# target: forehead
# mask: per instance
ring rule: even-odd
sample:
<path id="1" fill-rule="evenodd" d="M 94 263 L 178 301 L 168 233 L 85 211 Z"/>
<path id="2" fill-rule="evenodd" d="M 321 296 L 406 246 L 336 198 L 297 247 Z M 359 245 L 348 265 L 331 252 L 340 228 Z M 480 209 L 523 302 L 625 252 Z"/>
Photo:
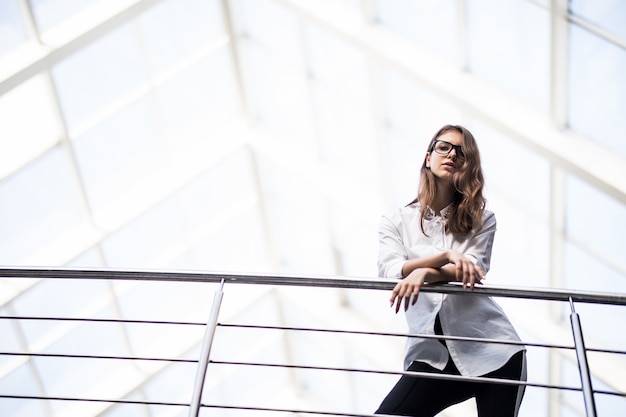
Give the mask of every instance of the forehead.
<path id="1" fill-rule="evenodd" d="M 436 139 L 446 141 L 454 145 L 462 145 L 463 141 L 463 139 L 462 134 L 455 130 L 445 132 Z"/>

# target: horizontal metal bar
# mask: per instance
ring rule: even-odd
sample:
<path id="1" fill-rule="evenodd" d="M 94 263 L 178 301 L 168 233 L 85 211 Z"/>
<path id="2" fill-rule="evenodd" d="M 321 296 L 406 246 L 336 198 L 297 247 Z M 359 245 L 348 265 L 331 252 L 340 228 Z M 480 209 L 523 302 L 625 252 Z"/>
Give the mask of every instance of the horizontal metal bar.
<path id="1" fill-rule="evenodd" d="M 10 320 L 57 321 L 84 322 L 105 323 L 141 324 L 173 325 L 175 325 L 205 326 L 207 323 L 195 322 L 167 321 L 159 320 L 160 321 L 151 320 L 116 319 L 106 318 L 87 318 L 65 317 L 37 316 L 0 316 L 0 321 L 5 319 Z"/>
<path id="2" fill-rule="evenodd" d="M 275 412 L 316 415 L 334 416 L 351 417 L 379 417 L 382 415 L 368 414 L 358 414 L 347 412 L 342 412 L 320 411 L 299 409 L 281 408 L 235 406 L 221 405 L 201 404 L 201 407 L 208 408 L 231 410 L 254 411 Z"/>
<path id="3" fill-rule="evenodd" d="M 300 365 L 263 363 L 228 361 L 211 361 L 212 364 L 264 367 L 282 368 L 312 370 L 352 372 L 382 375 L 414 376 L 435 379 L 484 383 L 497 383 L 505 385 L 519 385 L 576 391 L 581 391 L 582 388 L 554 385 L 530 383 L 523 381 L 504 379 L 498 379 L 483 377 L 473 377 L 457 375 L 409 371 L 386 371 L 357 368 L 333 367 L 328 367 Z"/>
<path id="4" fill-rule="evenodd" d="M 168 406 L 187 407 L 190 405 L 184 403 L 160 402 L 135 400 L 105 399 L 98 399 L 67 397 L 34 396 L 18 395 L 4 395 L 0 394 L 0 398 L 12 399 L 29 400 L 69 401 L 74 402 L 91 402 L 134 405 Z M 275 408 L 236 406 L 208 404 L 201 404 L 201 407 L 206 408 L 233 410 L 258 411 L 269 411 L 291 413 L 297 413 L 319 415 L 343 416 L 352 417 L 380 417 L 370 414 L 358 414 L 342 412 L 319 411 L 299 409 Z"/>
<path id="5" fill-rule="evenodd" d="M 52 396 L 41 396 L 19 395 L 14 395 L 0 394 L 0 398 L 12 399 L 33 400 L 65 401 L 78 402 L 88 402 L 109 403 L 118 404 L 141 405 L 168 406 L 177 406 L 188 407 L 188 403 L 159 402 L 153 401 L 132 400 L 128 399 L 107 399 L 87 398 Z"/>
<path id="6" fill-rule="evenodd" d="M 292 286 L 345 288 L 358 289 L 392 290 L 398 280 L 340 277 L 268 275 L 231 274 L 200 272 L 184 272 L 141 270 L 120 270 L 108 269 L 104 270 L 82 269 L 18 268 L 0 268 L 0 278 L 71 279 L 123 280 L 195 282 L 228 283 Z M 429 286 L 424 286 L 420 291 L 427 292 L 463 294 L 569 302 L 570 298 L 576 302 L 626 306 L 626 294 L 581 291 L 547 288 L 501 287 L 486 285 L 481 285 L 472 290 L 464 289 L 460 283 L 451 283 Z"/>
<path id="7" fill-rule="evenodd" d="M 18 356 L 41 357 L 61 358 L 78 359 L 94 359 L 117 360 L 149 361 L 175 362 L 180 363 L 197 363 L 198 361 L 193 359 L 175 358 L 166 358 L 144 357 L 121 356 L 99 355 L 71 354 L 47 353 L 38 353 L 16 352 L 0 352 L 0 356 Z"/>
<path id="8" fill-rule="evenodd" d="M 475 377 L 445 374 L 438 374 L 425 372 L 405 371 L 386 371 L 366 369 L 338 367 L 327 367 L 300 365 L 248 362 L 226 361 L 219 361 L 211 360 L 210 363 L 218 365 L 230 365 L 282 368 L 312 370 L 352 372 L 385 375 L 397 375 L 416 376 L 434 379 L 464 381 L 483 383 L 496 383 L 506 385 L 513 385 L 540 388 L 564 390 L 581 392 L 583 388 L 560 385 L 546 384 L 506 379 L 483 377 Z M 594 390 L 595 393 L 617 396 L 626 397 L 626 393 L 616 391 L 600 390 Z"/>
<path id="9" fill-rule="evenodd" d="M 501 344 L 553 348 L 574 350 L 574 346 L 545 344 L 532 343 L 528 343 L 521 341 L 492 339 L 444 335 L 428 334 L 405 333 L 397 332 L 380 332 L 358 331 L 330 329 L 308 328 L 301 327 L 279 326 L 274 326 L 231 324 L 225 324 L 219 323 L 220 327 L 255 329 L 283 330 L 290 331 L 304 331 L 362 335 L 401 337 L 413 337 L 426 339 L 447 340 Z"/>
<path id="10" fill-rule="evenodd" d="M 505 344 L 516 345 L 523 345 L 529 347 L 551 348 L 569 350 L 575 350 L 575 346 L 543 343 L 538 343 L 519 341 L 505 341 L 494 339 L 486 339 L 466 337 L 419 334 L 404 333 L 398 332 L 376 332 L 358 331 L 335 329 L 311 328 L 284 326 L 217 323 L 221 327 L 296 331 L 327 332 L 333 333 L 398 337 L 415 337 L 439 339 L 452 340 L 458 340 Z M 176 325 L 205 326 L 207 323 L 195 322 L 167 321 L 136 320 L 124 319 L 85 318 L 49 317 L 39 316 L 0 316 L 0 320 L 66 321 L 108 323 L 141 324 Z M 626 355 L 626 350 L 606 349 L 586 347 L 587 352 L 603 353 L 608 354 Z"/>
<path id="11" fill-rule="evenodd" d="M 327 332 L 328 333 L 348 334 L 382 336 L 399 337 L 415 337 L 435 339 L 481 342 L 498 344 L 517 345 L 521 345 L 529 347 L 537 347 L 570 350 L 575 350 L 575 346 L 543 343 L 535 343 L 531 342 L 467 337 L 439 335 L 392 332 L 381 332 L 361 331 L 334 329 L 311 328 L 286 326 L 253 325 L 247 324 L 217 323 L 221 327 L 261 329 L 295 331 Z M 592 348 L 586 347 L 586 352 L 591 352 L 622 355 L 626 355 L 626 350 Z"/>

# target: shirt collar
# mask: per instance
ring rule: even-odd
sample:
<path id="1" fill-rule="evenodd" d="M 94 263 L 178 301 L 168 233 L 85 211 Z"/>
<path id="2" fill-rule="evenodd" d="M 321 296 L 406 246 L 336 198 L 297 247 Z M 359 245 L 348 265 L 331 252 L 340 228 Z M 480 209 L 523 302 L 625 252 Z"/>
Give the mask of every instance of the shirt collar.
<path id="1" fill-rule="evenodd" d="M 447 220 L 451 209 L 452 204 L 449 204 L 449 205 L 443 208 L 440 213 L 440 217 L 444 219 L 445 220 Z M 436 217 L 437 217 L 434 211 L 429 207 L 427 207 L 426 210 L 425 217 L 423 217 L 427 220 L 430 220 Z"/>

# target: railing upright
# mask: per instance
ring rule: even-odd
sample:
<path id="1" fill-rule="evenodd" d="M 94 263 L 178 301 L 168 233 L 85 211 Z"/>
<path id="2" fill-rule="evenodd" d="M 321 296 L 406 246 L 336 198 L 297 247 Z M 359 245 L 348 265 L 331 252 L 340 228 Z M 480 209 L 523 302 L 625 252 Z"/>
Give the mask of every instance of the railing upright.
<path id="1" fill-rule="evenodd" d="M 206 326 L 205 333 L 198 363 L 193 393 L 189 409 L 188 417 L 198 417 L 201 404 L 202 395 L 210 354 L 218 319 L 219 312 L 223 295 L 224 280 L 222 280 L 220 286 L 214 295 L 212 309 Z"/>
<path id="2" fill-rule="evenodd" d="M 570 319 L 573 333 L 575 348 L 578 362 L 586 413 L 586 417 L 596 417 L 596 408 L 594 394 L 589 366 L 588 365 L 585 345 L 579 316 L 575 310 L 573 300 L 569 299 L 571 310 Z"/>

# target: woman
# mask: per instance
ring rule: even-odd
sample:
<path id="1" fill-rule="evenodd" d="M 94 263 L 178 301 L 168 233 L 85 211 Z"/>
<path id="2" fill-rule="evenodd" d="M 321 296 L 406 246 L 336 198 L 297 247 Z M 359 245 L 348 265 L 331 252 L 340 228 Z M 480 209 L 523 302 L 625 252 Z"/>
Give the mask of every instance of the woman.
<path id="1" fill-rule="evenodd" d="M 437 132 L 430 143 L 422 166 L 418 196 L 413 202 L 382 217 L 379 234 L 380 246 L 378 265 L 380 277 L 401 279 L 393 290 L 390 301 L 396 312 L 403 306 L 411 334 L 435 334 L 514 341 L 513 344 L 471 342 L 467 341 L 412 337 L 406 342 L 405 369 L 411 371 L 476 377 L 480 376 L 526 381 L 525 349 L 515 330 L 502 310 L 490 297 L 479 295 L 426 293 L 418 294 L 424 284 L 455 281 L 462 282 L 464 288 L 472 289 L 483 280 L 489 268 L 496 223 L 494 214 L 486 209 L 482 192 L 484 183 L 477 144 L 471 133 L 462 126 L 446 125 Z M 404 375 L 380 405 L 377 414 L 387 414 L 432 417 L 445 408 L 473 397 L 476 401 L 479 417 L 517 417 L 525 385 L 497 384 L 428 378 Z"/>

